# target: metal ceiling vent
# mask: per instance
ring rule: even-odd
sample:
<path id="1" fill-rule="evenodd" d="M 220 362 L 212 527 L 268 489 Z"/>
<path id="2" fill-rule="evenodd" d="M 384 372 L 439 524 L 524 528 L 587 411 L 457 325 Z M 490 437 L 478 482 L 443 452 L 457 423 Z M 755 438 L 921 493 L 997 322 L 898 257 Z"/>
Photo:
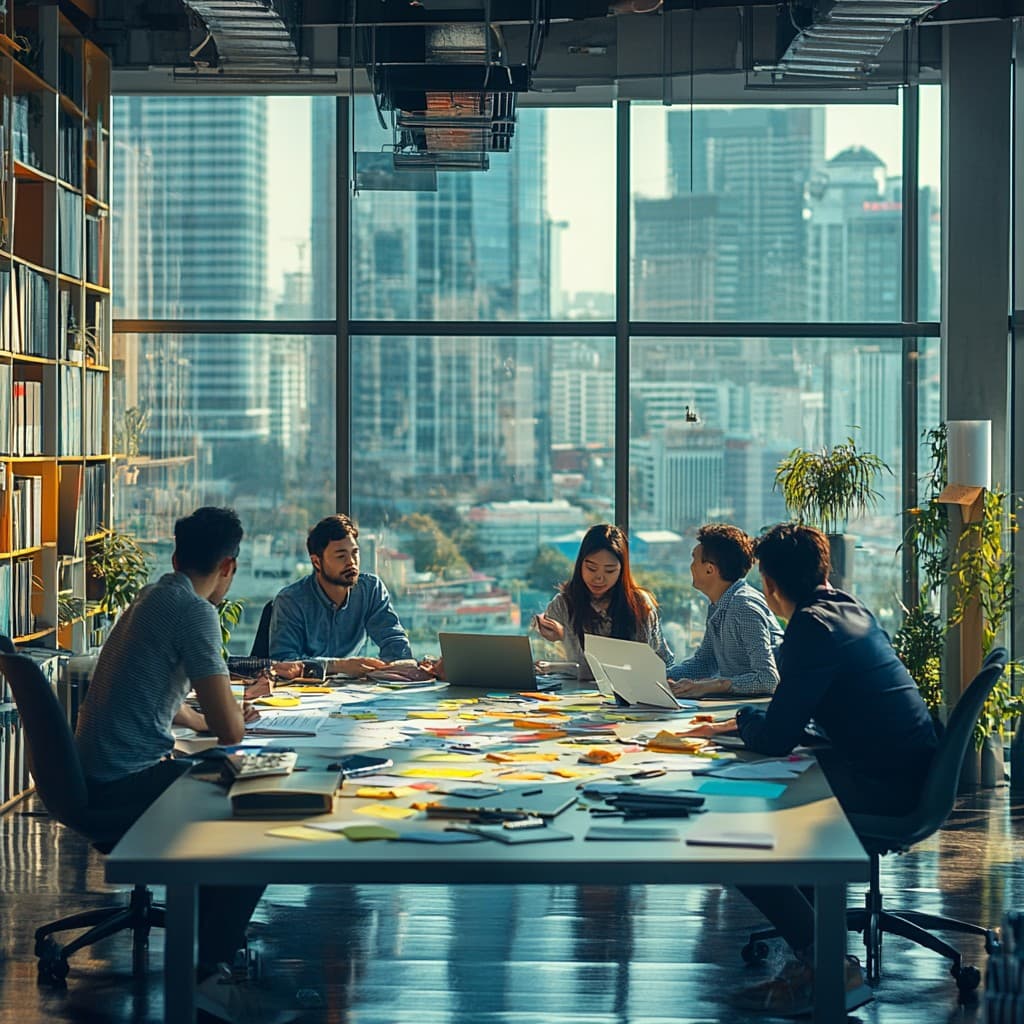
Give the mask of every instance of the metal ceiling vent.
<path id="1" fill-rule="evenodd" d="M 879 67 L 879 54 L 894 36 L 920 20 L 946 0 L 828 0 L 816 5 L 812 24 L 799 30 L 772 72 L 780 76 L 792 75 L 850 80 L 867 80 Z"/>
<path id="2" fill-rule="evenodd" d="M 267 76 L 292 74 L 308 69 L 308 61 L 299 54 L 295 41 L 295 35 L 299 21 L 299 4 L 293 0 L 184 0 L 185 4 L 205 26 L 208 37 L 192 50 L 190 55 L 197 70 L 208 70 L 226 74 Z"/>

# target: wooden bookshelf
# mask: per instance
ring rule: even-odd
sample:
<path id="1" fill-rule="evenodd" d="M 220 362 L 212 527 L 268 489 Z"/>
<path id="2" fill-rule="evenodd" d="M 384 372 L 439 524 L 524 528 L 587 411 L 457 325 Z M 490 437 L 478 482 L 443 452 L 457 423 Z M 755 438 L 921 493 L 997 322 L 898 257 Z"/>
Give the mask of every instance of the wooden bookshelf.
<path id="1" fill-rule="evenodd" d="M 87 19 L 68 20 L 57 5 L 10 0 L 0 18 L 0 100 L 3 106 L 0 176 L 0 631 L 20 644 L 81 651 L 87 648 L 96 615 L 86 602 L 86 547 L 102 537 L 110 521 L 111 494 L 110 369 L 110 60 L 79 28 Z M 88 15 L 87 3 L 76 3 Z"/>

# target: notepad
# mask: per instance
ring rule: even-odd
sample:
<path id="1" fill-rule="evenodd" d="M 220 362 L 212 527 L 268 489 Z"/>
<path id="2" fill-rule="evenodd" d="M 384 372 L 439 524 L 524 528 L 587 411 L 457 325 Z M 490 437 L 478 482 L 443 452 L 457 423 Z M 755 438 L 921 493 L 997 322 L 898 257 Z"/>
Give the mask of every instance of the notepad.
<path id="1" fill-rule="evenodd" d="M 338 772 L 310 772 L 268 776 L 237 781 L 232 785 L 228 794 L 235 817 L 262 818 L 300 817 L 333 811 L 335 791 L 339 785 Z"/>
<path id="2" fill-rule="evenodd" d="M 775 837 L 770 833 L 754 831 L 713 827 L 700 827 L 687 835 L 685 840 L 688 845 L 758 848 L 771 849 L 775 844 Z"/>

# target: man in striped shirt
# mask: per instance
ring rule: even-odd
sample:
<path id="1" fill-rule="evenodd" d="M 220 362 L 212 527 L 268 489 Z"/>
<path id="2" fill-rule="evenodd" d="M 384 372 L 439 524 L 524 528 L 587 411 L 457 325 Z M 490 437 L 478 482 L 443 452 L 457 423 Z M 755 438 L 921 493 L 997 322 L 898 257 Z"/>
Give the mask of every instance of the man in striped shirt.
<path id="1" fill-rule="evenodd" d="M 172 723 L 214 733 L 222 744 L 237 744 L 244 738 L 245 721 L 256 713 L 243 710 L 233 695 L 224 658 L 216 606 L 226 595 L 234 578 L 243 529 L 232 509 L 205 507 L 176 522 L 172 571 L 144 588 L 116 622 L 102 650 L 77 722 L 76 737 L 92 804 L 122 809 L 126 831 L 158 796 L 192 766 L 188 761 L 174 760 Z M 219 983 L 219 964 L 230 963 L 244 940 L 245 927 L 262 893 L 263 886 L 201 886 L 199 901 L 199 983 Z M 183 704 L 186 696 L 193 688 L 202 708 L 202 714 Z"/>
<path id="2" fill-rule="evenodd" d="M 692 656 L 670 667 L 666 673 L 675 696 L 690 698 L 729 693 L 744 696 L 772 695 L 780 679 L 773 654 L 782 638 L 782 631 L 760 592 L 744 580 L 753 563 L 753 539 L 737 527 L 725 524 L 709 524 L 699 528 L 690 568 L 694 587 L 710 600 L 704 638 Z"/>

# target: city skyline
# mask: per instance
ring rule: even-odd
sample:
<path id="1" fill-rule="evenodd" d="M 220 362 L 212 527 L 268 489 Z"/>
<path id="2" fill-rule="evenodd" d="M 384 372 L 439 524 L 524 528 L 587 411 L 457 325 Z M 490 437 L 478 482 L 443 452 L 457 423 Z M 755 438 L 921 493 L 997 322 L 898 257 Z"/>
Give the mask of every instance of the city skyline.
<path id="1" fill-rule="evenodd" d="M 562 237 L 562 259 L 558 272 L 567 292 L 613 291 L 614 274 L 612 236 L 607 224 L 594 223 L 596 210 L 605 209 L 604 218 L 613 217 L 614 153 L 614 110 L 610 108 L 549 108 L 548 113 L 549 138 L 548 213 L 552 221 L 574 224 L 574 231 Z M 298 267 L 298 247 L 308 245 L 308 237 L 293 228 L 310 223 L 313 199 L 307 191 L 295 188 L 294 157 L 311 146 L 310 104 L 329 104 L 333 120 L 333 100 L 322 97 L 273 97 L 269 107 L 270 138 L 274 140 L 268 170 L 271 194 L 278 197 L 269 210 L 268 245 L 268 271 L 272 287 L 278 287 L 285 273 Z M 867 145 L 884 162 L 890 175 L 899 175 L 902 157 L 901 106 L 893 104 L 860 106 L 852 104 L 825 108 L 825 159 L 830 159 L 852 145 Z M 635 104 L 634 119 L 651 118 L 652 130 L 644 134 L 645 164 L 654 170 L 647 176 L 633 168 L 634 193 L 651 199 L 667 194 L 668 185 L 665 131 L 653 128 L 672 112 L 688 109 L 679 105 L 667 108 L 649 104 Z M 939 86 L 920 88 L 920 185 L 940 189 Z M 584 154 L 586 174 L 572 173 Z"/>

